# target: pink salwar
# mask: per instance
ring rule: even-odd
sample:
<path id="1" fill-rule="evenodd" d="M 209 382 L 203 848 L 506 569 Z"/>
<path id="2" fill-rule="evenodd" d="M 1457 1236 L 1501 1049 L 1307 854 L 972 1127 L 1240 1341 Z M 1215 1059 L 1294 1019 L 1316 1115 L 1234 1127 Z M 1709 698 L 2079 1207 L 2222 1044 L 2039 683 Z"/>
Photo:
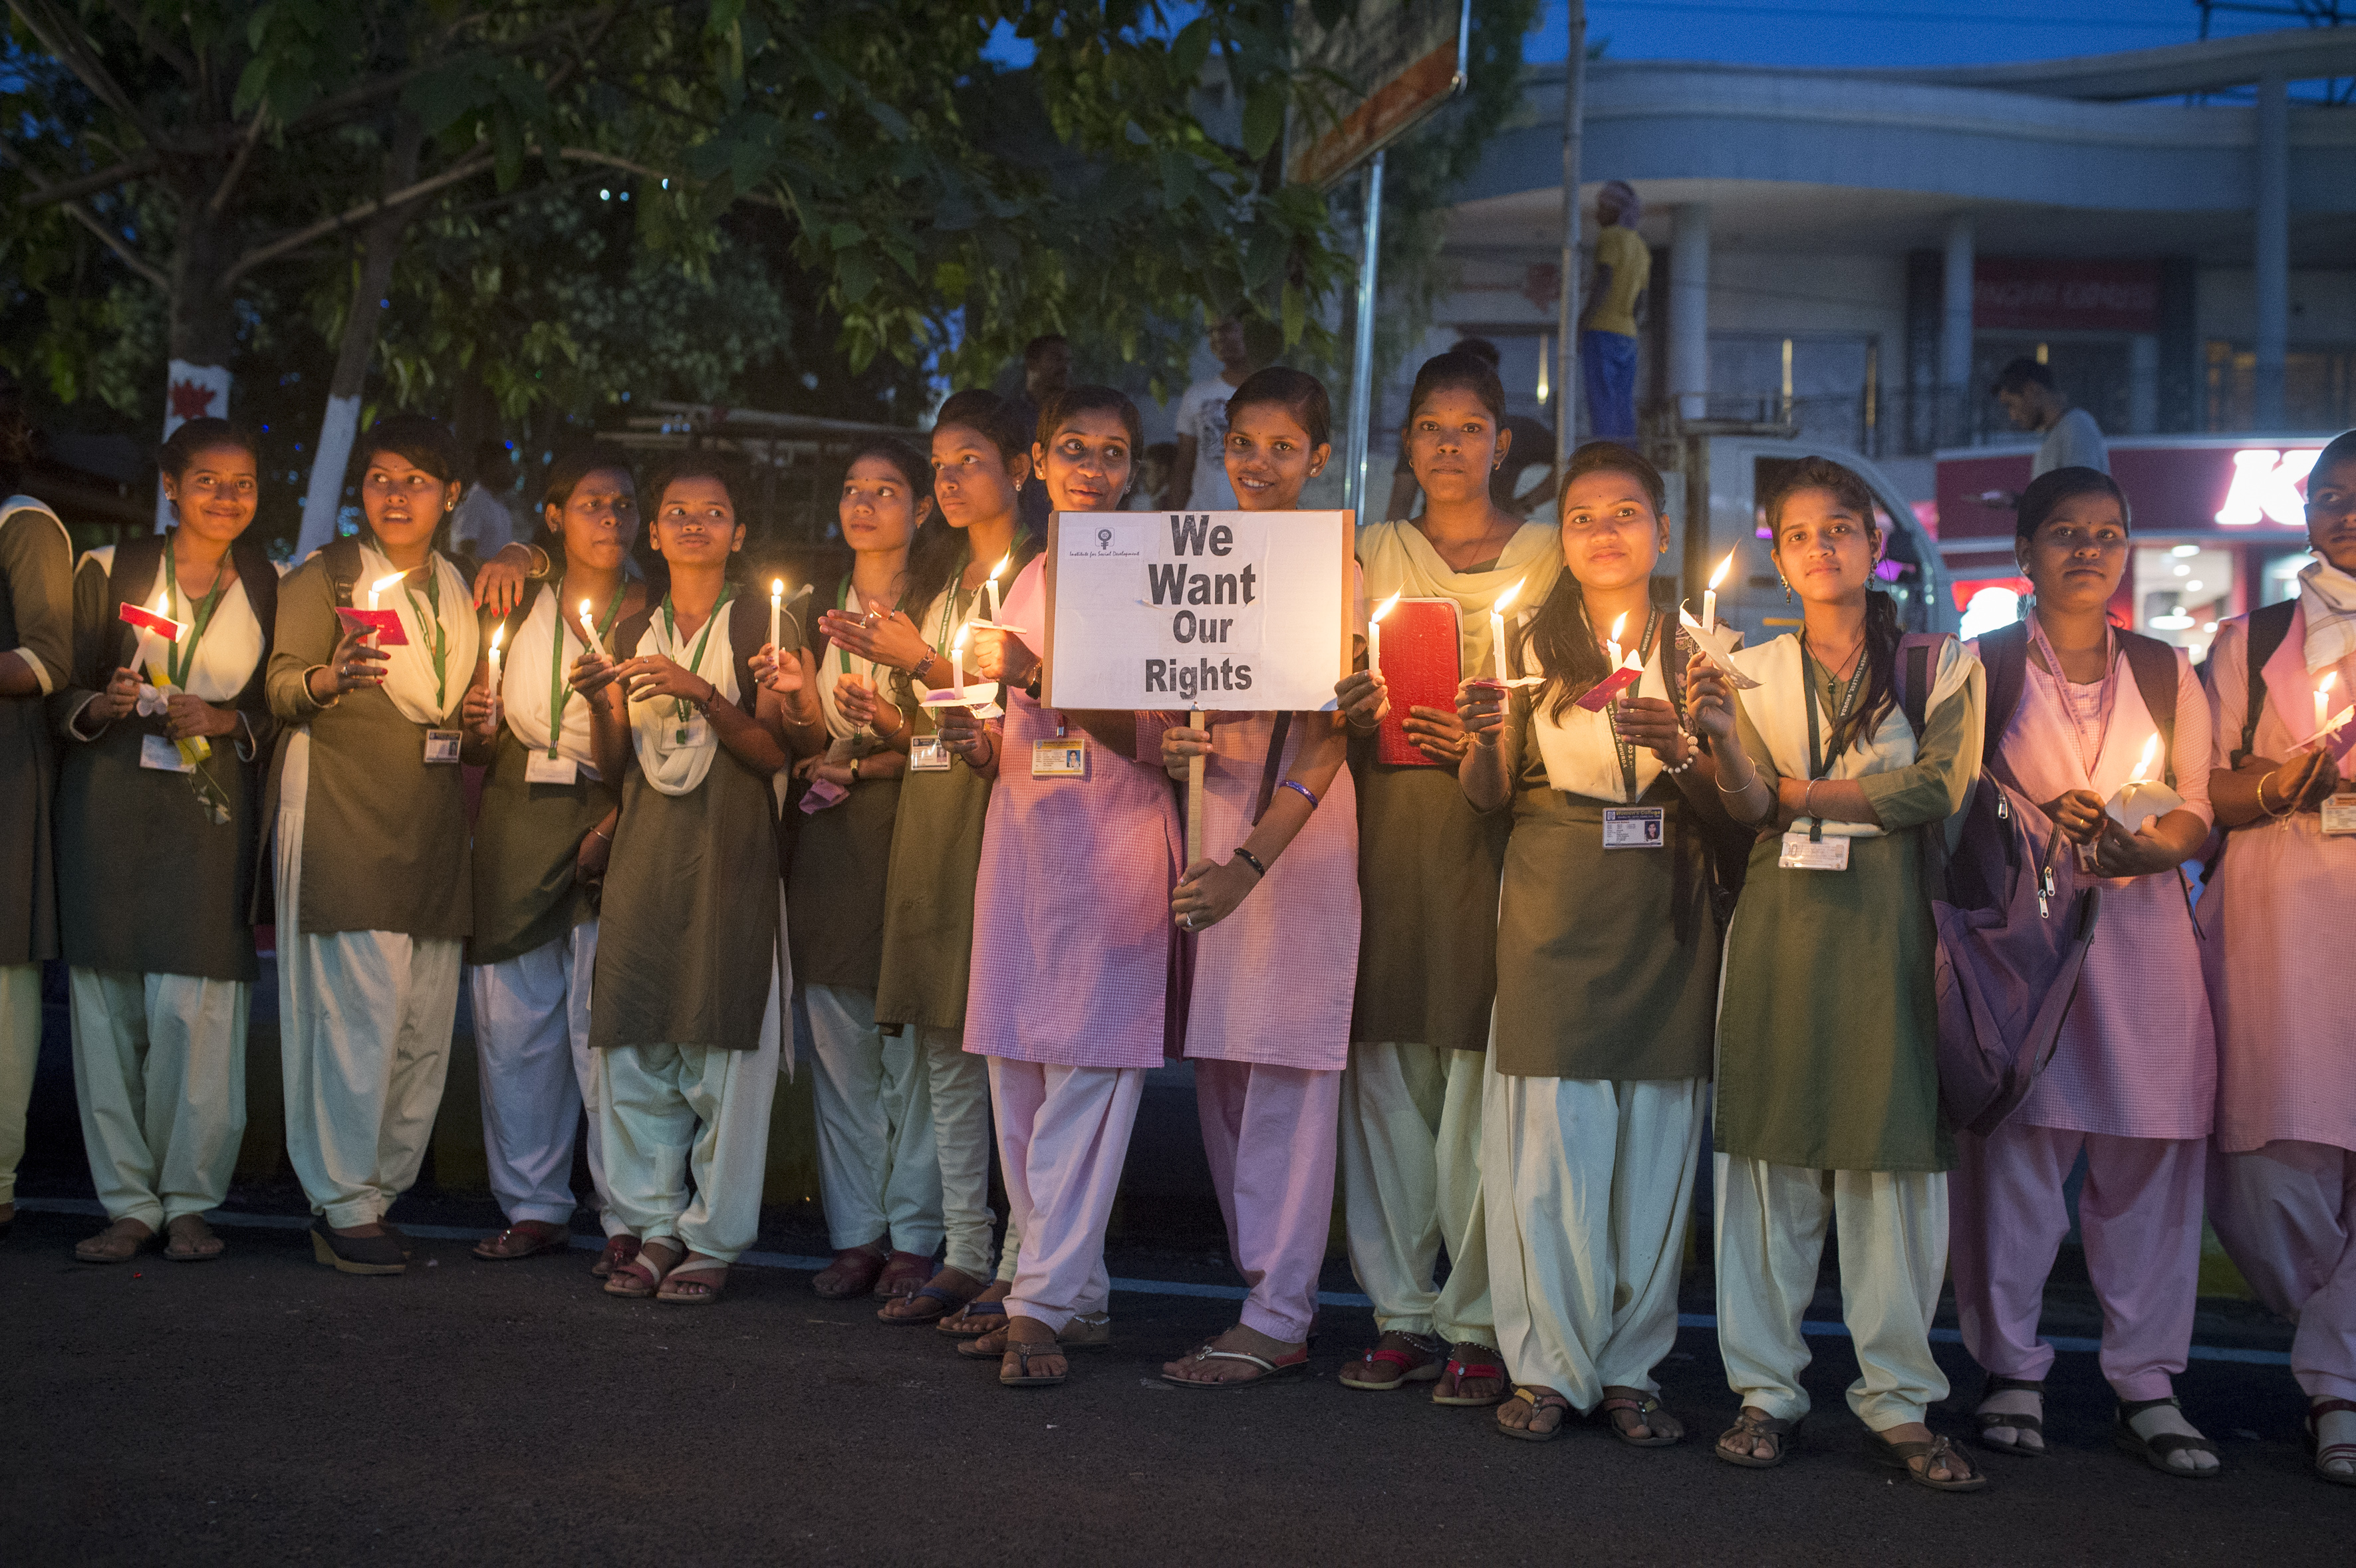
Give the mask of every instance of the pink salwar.
<path id="1" fill-rule="evenodd" d="M 2071 1222 L 2062 1186 L 2082 1147 L 2089 1164 L 2077 1210 L 2087 1265 L 2104 1314 L 2099 1365 L 2121 1401 L 2164 1398 L 2187 1363 L 2198 1284 L 2206 1140 L 2115 1136 L 2025 1124 L 2016 1116 L 1986 1138 L 1956 1134 L 1957 1166 L 1950 1182 L 1949 1262 L 1962 1337 L 1976 1361 L 1997 1377 L 2041 1381 L 2056 1355 L 2037 1335 L 2046 1279 Z"/>
<path id="2" fill-rule="evenodd" d="M 1110 1289 L 1102 1244 L 1143 1086 L 1143 1070 L 1059 1066 L 993 1057 L 989 1063 L 991 1096 L 1012 1230 L 1022 1237 L 1017 1270 L 1006 1305 L 1008 1316 L 1033 1318 L 1059 1335 L 1075 1316 L 1104 1311 Z"/>
<path id="3" fill-rule="evenodd" d="M 1243 1326 L 1287 1344 L 1302 1343 L 1309 1336 L 1331 1223 L 1338 1131 L 1341 1072 L 1202 1058 L 1194 1063 L 1195 1089 L 1205 1151 L 1224 1215 L 1235 1264 L 1251 1289 L 1239 1316 Z"/>
<path id="4" fill-rule="evenodd" d="M 2283 1140 L 2246 1153 L 2214 1153 L 2208 1168 L 2210 1221 L 2262 1302 L 2297 1326 L 2291 1349 L 2292 1375 L 2309 1399 L 2356 1399 L 2356 1154 L 2333 1145 Z"/>

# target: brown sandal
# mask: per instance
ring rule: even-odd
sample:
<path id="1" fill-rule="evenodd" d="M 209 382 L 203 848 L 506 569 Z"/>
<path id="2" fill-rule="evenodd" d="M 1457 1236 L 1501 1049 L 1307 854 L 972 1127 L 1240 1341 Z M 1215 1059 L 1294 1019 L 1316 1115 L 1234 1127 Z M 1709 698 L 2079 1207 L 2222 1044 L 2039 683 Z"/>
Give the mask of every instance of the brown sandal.
<path id="1" fill-rule="evenodd" d="M 1794 1436 L 1804 1418 L 1779 1418 L 1753 1416 L 1748 1407 L 1740 1413 L 1734 1424 L 1719 1435 L 1713 1446 L 1713 1453 L 1721 1461 L 1742 1467 L 1768 1468 L 1780 1466 L 1784 1460 L 1790 1439 Z M 1749 1451 L 1762 1440 L 1772 1445 L 1772 1455 L 1762 1459 Z M 1730 1439 L 1740 1439 L 1743 1451 L 1738 1454 L 1726 1447 Z"/>
<path id="2" fill-rule="evenodd" d="M 1518 1386 L 1509 1400 L 1500 1403 L 1496 1429 L 1502 1436 L 1527 1442 L 1550 1442 L 1560 1436 L 1573 1408 L 1568 1399 L 1551 1389 L 1531 1386 Z M 1517 1427 L 1506 1425 L 1502 1419 L 1503 1412 L 1517 1402 L 1531 1406 L 1528 1419 L 1533 1424 Z M 1540 1429 L 1534 1424 L 1541 1414 L 1549 1410 L 1559 1412 L 1551 1426 Z"/>
<path id="3" fill-rule="evenodd" d="M 155 1232 L 143 1221 L 126 1218 L 114 1220 L 100 1232 L 77 1244 L 74 1249 L 74 1256 L 78 1262 L 99 1264 L 114 1264 L 130 1261 L 155 1238 Z"/>
<path id="4" fill-rule="evenodd" d="M 1673 1445 L 1683 1441 L 1683 1430 L 1672 1434 L 1662 1433 L 1650 1418 L 1656 1414 L 1665 1414 L 1662 1402 L 1654 1393 L 1639 1397 L 1615 1396 L 1604 1400 L 1599 1407 L 1613 1435 L 1629 1445 L 1645 1448 Z M 1632 1436 L 1630 1428 L 1616 1421 L 1616 1413 L 1632 1412 L 1636 1418 L 1633 1425 L 1643 1425 L 1653 1430 L 1653 1435 L 1643 1438 Z"/>
<path id="5" fill-rule="evenodd" d="M 889 1254 L 872 1289 L 871 1294 L 878 1298 L 895 1299 L 910 1296 L 930 1282 L 935 1271 L 930 1256 L 895 1251 Z"/>
<path id="6" fill-rule="evenodd" d="M 662 1236 L 643 1240 L 636 1256 L 613 1270 L 603 1286 L 605 1293 L 630 1299 L 651 1299 L 658 1294 L 664 1277 L 687 1257 L 688 1249 L 673 1236 Z"/>
<path id="7" fill-rule="evenodd" d="M 517 1261 L 547 1252 L 567 1251 L 572 1238 L 568 1228 L 552 1222 L 526 1220 L 512 1224 L 499 1233 L 477 1242 L 471 1250 L 476 1258 L 486 1261 Z"/>
<path id="8" fill-rule="evenodd" d="M 199 1214 L 187 1214 L 172 1219 L 166 1228 L 166 1244 L 163 1256 L 171 1261 L 191 1262 L 212 1261 L 220 1257 L 224 1250 L 224 1243 Z"/>
<path id="9" fill-rule="evenodd" d="M 620 1233 L 609 1237 L 591 1270 L 593 1276 L 600 1278 L 609 1277 L 616 1269 L 631 1262 L 638 1253 L 639 1244 L 637 1239 L 626 1233 Z"/>

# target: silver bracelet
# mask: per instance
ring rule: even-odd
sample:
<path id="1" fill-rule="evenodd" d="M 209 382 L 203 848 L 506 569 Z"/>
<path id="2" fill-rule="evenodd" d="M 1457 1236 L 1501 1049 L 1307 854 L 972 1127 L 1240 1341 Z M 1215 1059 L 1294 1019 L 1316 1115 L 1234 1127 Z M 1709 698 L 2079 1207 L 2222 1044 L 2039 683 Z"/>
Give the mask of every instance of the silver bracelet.
<path id="1" fill-rule="evenodd" d="M 1740 797 L 1747 794 L 1750 789 L 1759 781 L 1755 772 L 1751 779 L 1746 781 L 1740 787 L 1729 789 L 1721 782 L 1717 786 L 1720 793 L 1732 797 Z"/>

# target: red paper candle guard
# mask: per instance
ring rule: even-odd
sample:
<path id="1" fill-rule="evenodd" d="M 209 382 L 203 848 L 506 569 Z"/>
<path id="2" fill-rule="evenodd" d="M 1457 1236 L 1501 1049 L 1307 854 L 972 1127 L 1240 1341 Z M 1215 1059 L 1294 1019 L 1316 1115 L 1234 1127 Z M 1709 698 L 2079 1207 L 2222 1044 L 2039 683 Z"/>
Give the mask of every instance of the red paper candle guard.
<path id="1" fill-rule="evenodd" d="M 1641 677 L 1641 671 L 1622 665 L 1576 700 L 1574 705 L 1590 712 L 1601 713 L 1612 700 L 1636 683 Z"/>
<path id="2" fill-rule="evenodd" d="M 380 648 L 405 646 L 409 643 L 396 611 L 390 609 L 363 609 L 338 606 L 337 616 L 348 628 L 371 630 L 377 634 L 377 645 Z"/>
<path id="3" fill-rule="evenodd" d="M 175 643 L 180 641 L 187 629 L 185 625 L 159 613 L 126 601 L 119 608 L 120 619 L 143 631 L 155 633 Z"/>

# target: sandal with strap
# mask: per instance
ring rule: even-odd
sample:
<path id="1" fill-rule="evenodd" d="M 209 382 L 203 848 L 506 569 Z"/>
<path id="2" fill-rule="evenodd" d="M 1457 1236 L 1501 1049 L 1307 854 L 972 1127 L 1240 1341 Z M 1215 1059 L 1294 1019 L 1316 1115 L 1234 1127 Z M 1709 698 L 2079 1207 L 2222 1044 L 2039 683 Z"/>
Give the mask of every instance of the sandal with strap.
<path id="1" fill-rule="evenodd" d="M 180 1215 L 168 1222 L 165 1231 L 166 1241 L 164 1255 L 167 1260 L 177 1262 L 216 1261 L 225 1250 L 225 1244 L 200 1214 Z"/>
<path id="2" fill-rule="evenodd" d="M 2222 1455 L 2211 1441 L 2201 1436 L 2162 1432 L 2146 1439 L 2130 1425 L 2134 1416 L 2161 1406 L 2181 1407 L 2174 1395 L 2152 1400 L 2118 1402 L 2115 1423 L 2114 1442 L 2121 1451 L 2144 1460 L 2150 1466 L 2174 1477 L 2192 1479 L 2215 1478 L 2223 1473 Z M 2179 1452 L 2205 1453 L 2216 1457 L 2218 1464 L 2203 1468 L 2188 1468 L 2169 1464 L 2169 1456 Z"/>
<path id="3" fill-rule="evenodd" d="M 1457 1407 L 1484 1407 L 1500 1403 L 1505 1395 L 1502 1388 L 1496 1395 L 1476 1397 L 1441 1391 L 1450 1388 L 1461 1389 L 1466 1380 L 1491 1380 L 1503 1384 L 1507 1380 L 1504 1367 L 1479 1358 L 1497 1356 L 1495 1349 L 1474 1342 L 1465 1342 L 1452 1347 L 1437 1388 L 1430 1398 L 1435 1404 Z"/>
<path id="4" fill-rule="evenodd" d="M 483 1261 L 517 1261 L 552 1251 L 562 1251 L 569 1248 L 571 1237 L 567 1227 L 551 1222 L 526 1220 L 512 1224 L 501 1231 L 475 1244 L 471 1251 L 473 1256 Z"/>
<path id="5" fill-rule="evenodd" d="M 1682 1441 L 1683 1433 L 1665 1434 L 1656 1429 L 1650 1417 L 1664 1412 L 1663 1403 L 1656 1395 L 1648 1393 L 1641 1397 L 1615 1396 L 1604 1400 L 1598 1408 L 1598 1413 L 1604 1418 L 1612 1434 L 1624 1444 L 1642 1448 L 1660 1447 L 1676 1444 Z M 1631 1412 L 1638 1418 L 1634 1423 L 1653 1430 L 1653 1435 L 1641 1438 L 1632 1435 L 1630 1429 L 1612 1418 L 1617 1412 Z"/>
<path id="6" fill-rule="evenodd" d="M 2345 1487 L 2356 1487 L 2356 1443 L 2341 1442 L 2326 1444 L 2321 1443 L 2319 1417 L 2334 1412 L 2356 1412 L 2356 1402 L 2339 1397 L 2312 1401 L 2305 1421 L 2305 1439 L 2317 1476 L 2329 1483 Z M 2347 1461 L 2352 1466 L 2349 1472 L 2340 1473 L 2325 1468 L 2329 1463 Z"/>
<path id="7" fill-rule="evenodd" d="M 1968 1462 L 1944 1435 L 1935 1435 L 1929 1441 L 1895 1442 L 1869 1430 L 1863 1438 L 1868 1457 L 1881 1467 L 1901 1470 L 1910 1480 L 1927 1488 L 1945 1492 L 1976 1492 L 1987 1488 L 1988 1477 L 1973 1468 L 1961 1477 L 1954 1473 L 1957 1468 L 1968 1466 Z M 1933 1466 L 1943 1466 L 1950 1471 L 1946 1479 L 1935 1478 L 1929 1473 Z M 1910 1462 L 1919 1457 L 1924 1462 L 1919 1469 Z"/>
<path id="8" fill-rule="evenodd" d="M 686 1257 L 687 1250 L 675 1237 L 662 1236 L 644 1240 L 634 1258 L 613 1268 L 603 1287 L 604 1293 L 631 1299 L 649 1299 L 657 1295 L 663 1279 Z"/>
<path id="9" fill-rule="evenodd" d="M 1213 1342 L 1206 1341 L 1183 1359 L 1196 1365 L 1220 1360 L 1248 1362 L 1262 1369 L 1257 1376 L 1224 1380 L 1197 1380 L 1175 1377 L 1164 1371 L 1162 1380 L 1175 1387 L 1205 1391 L 1218 1391 L 1257 1386 L 1306 1370 L 1310 1359 L 1305 1347 L 1297 1357 L 1277 1361 L 1247 1352 L 1214 1348 Z"/>
<path id="10" fill-rule="evenodd" d="M 944 1287 L 935 1283 L 943 1274 L 934 1274 L 931 1279 L 913 1291 L 894 1294 L 896 1303 L 911 1305 L 926 1301 L 939 1304 L 936 1310 L 894 1313 L 889 1305 L 876 1312 L 877 1320 L 891 1326 L 937 1323 L 971 1302 L 985 1286 L 975 1284 L 961 1292 L 953 1287 Z"/>
<path id="11" fill-rule="evenodd" d="M 2028 1458 L 2046 1457 L 2047 1450 L 2042 1444 L 2033 1447 L 2016 1442 L 1995 1442 L 1987 1434 L 1993 1429 L 2009 1429 L 2043 1434 L 2041 1413 L 1993 1412 L 1976 1408 L 1971 1416 L 1976 1426 L 1976 1443 L 1990 1451 Z M 1983 1407 L 1989 1397 L 2001 1392 L 2022 1391 L 2037 1394 L 2042 1400 L 2044 1381 L 1989 1376 L 1985 1380 L 1979 1399 Z"/>
<path id="12" fill-rule="evenodd" d="M 1443 1347 L 1440 1341 L 1419 1335 L 1397 1330 L 1383 1333 L 1376 1347 L 1363 1353 L 1357 1360 L 1343 1368 L 1336 1380 L 1343 1388 L 1370 1391 L 1389 1391 L 1410 1382 L 1437 1381 L 1442 1374 Z"/>
<path id="13" fill-rule="evenodd" d="M 639 1251 L 639 1243 L 637 1238 L 626 1233 L 618 1233 L 609 1237 L 590 1272 L 596 1278 L 609 1277 L 616 1269 L 631 1262 Z"/>
<path id="14" fill-rule="evenodd" d="M 1066 1354 L 1060 1343 L 1052 1341 L 1043 1343 L 1016 1341 L 1008 1337 L 999 1354 L 1001 1364 L 999 1378 L 1001 1385 L 1012 1388 L 1051 1387 L 1066 1381 L 1067 1373 L 1050 1375 L 1032 1373 L 1029 1364 L 1033 1358 L 1062 1357 Z M 1008 1356 L 1016 1358 L 1017 1370 L 1011 1376 L 1003 1366 L 1003 1359 Z"/>
<path id="15" fill-rule="evenodd" d="M 1500 1403 L 1500 1418 L 1495 1426 L 1499 1435 L 1526 1442 L 1550 1442 L 1560 1436 L 1573 1408 L 1568 1398 L 1550 1389 L 1529 1386 L 1517 1386 L 1509 1400 Z M 1516 1427 L 1505 1424 L 1502 1418 L 1505 1410 L 1516 1400 L 1531 1406 L 1528 1418 L 1531 1424 Z M 1549 1410 L 1560 1411 L 1552 1425 L 1540 1429 L 1535 1424 L 1540 1415 Z"/>
<path id="16" fill-rule="evenodd" d="M 1003 1327 L 1007 1316 L 1003 1299 L 986 1301 L 976 1298 L 932 1321 L 937 1332 L 961 1339 L 968 1339 L 991 1334 Z"/>
<path id="17" fill-rule="evenodd" d="M 1779 1466 L 1784 1460 L 1790 1441 L 1794 1437 L 1804 1418 L 1754 1417 L 1747 1409 L 1740 1412 L 1733 1425 L 1720 1434 L 1713 1447 L 1714 1455 L 1723 1462 L 1743 1467 L 1767 1468 Z M 1750 1451 L 1762 1441 L 1769 1443 L 1774 1450 L 1770 1457 L 1762 1458 Z M 1727 1446 L 1730 1440 L 1740 1440 L 1743 1451 L 1736 1454 Z"/>
<path id="18" fill-rule="evenodd" d="M 141 1220 L 125 1218 L 113 1220 L 102 1230 L 77 1244 L 72 1251 L 76 1261 L 83 1263 L 112 1264 L 128 1262 L 154 1240 L 156 1232 Z"/>
<path id="19" fill-rule="evenodd" d="M 935 1270 L 931 1256 L 896 1251 L 889 1253 L 870 1294 L 878 1298 L 897 1299 L 913 1295 L 934 1277 Z"/>
<path id="20" fill-rule="evenodd" d="M 829 1265 L 812 1277 L 811 1286 L 815 1294 L 825 1299 L 843 1299 L 869 1294 L 886 1266 L 887 1256 L 880 1247 L 871 1244 L 839 1250 Z"/>
<path id="21" fill-rule="evenodd" d="M 657 1301 L 669 1304 L 705 1305 L 717 1301 L 723 1292 L 731 1266 L 727 1262 L 707 1257 L 680 1263 L 669 1270 L 664 1277 L 656 1296 Z M 691 1293 L 676 1288 L 690 1283 L 702 1283 L 705 1288 Z"/>

